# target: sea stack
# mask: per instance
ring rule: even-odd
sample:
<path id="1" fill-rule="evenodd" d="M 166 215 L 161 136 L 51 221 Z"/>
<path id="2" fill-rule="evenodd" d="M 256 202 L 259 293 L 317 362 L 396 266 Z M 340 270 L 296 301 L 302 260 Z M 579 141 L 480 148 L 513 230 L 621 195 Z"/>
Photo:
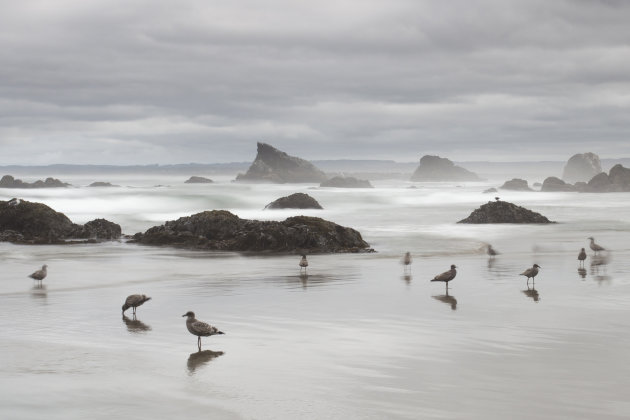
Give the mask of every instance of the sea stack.
<path id="1" fill-rule="evenodd" d="M 466 218 L 457 223 L 477 224 L 500 223 L 533 224 L 545 224 L 554 223 L 541 214 L 532 211 L 505 201 L 494 201 L 483 205 L 479 208 L 475 210 Z"/>
<path id="2" fill-rule="evenodd" d="M 562 178 L 566 183 L 587 182 L 596 175 L 602 172 L 601 162 L 598 155 L 588 152 L 590 153 L 576 154 L 569 159 L 564 168 Z"/>
<path id="3" fill-rule="evenodd" d="M 477 181 L 481 180 L 476 174 L 460 166 L 456 166 L 453 162 L 446 158 L 442 158 L 438 156 L 425 155 L 420 160 L 420 164 L 411 177 L 410 181 Z"/>
<path id="4" fill-rule="evenodd" d="M 279 150 L 268 144 L 259 142 L 257 145 L 257 155 L 254 161 L 245 174 L 237 174 L 236 181 L 242 182 L 259 182 L 282 183 L 320 183 L 327 179 L 326 174 L 311 163 L 303 159 L 291 156 L 286 153 Z"/>

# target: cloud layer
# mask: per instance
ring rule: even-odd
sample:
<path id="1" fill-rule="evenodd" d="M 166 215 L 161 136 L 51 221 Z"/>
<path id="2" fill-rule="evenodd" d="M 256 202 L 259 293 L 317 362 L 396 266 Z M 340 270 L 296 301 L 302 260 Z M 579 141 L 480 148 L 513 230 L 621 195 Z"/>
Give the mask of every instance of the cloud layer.
<path id="1" fill-rule="evenodd" d="M 98 163 L 123 164 L 244 161 L 254 159 L 256 141 L 264 140 L 290 153 L 309 159 L 346 158 L 386 158 L 410 162 L 429 152 L 459 160 L 564 160 L 574 153 L 592 151 L 603 157 L 630 156 L 630 3 L 622 0 L 524 1 L 377 1 L 371 0 L 300 2 L 279 0 L 226 2 L 210 0 L 82 1 L 69 0 L 16 2 L 0 0 L 0 164 Z"/>

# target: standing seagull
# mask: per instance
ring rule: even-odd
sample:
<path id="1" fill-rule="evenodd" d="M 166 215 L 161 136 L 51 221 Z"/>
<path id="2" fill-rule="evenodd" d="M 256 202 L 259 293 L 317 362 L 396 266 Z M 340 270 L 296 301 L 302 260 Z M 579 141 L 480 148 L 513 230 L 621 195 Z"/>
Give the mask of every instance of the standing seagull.
<path id="1" fill-rule="evenodd" d="M 606 250 L 603 247 L 595 243 L 594 238 L 592 237 L 587 238 L 590 239 L 590 247 L 595 253 L 596 256 L 597 254 L 597 252 Z"/>
<path id="2" fill-rule="evenodd" d="M 131 307 L 133 310 L 133 314 L 135 317 L 137 307 L 142 305 L 147 301 L 151 300 L 151 297 L 147 297 L 146 295 L 134 294 L 127 297 L 123 306 L 122 307 L 122 313 L 124 314 L 125 311 Z"/>
<path id="3" fill-rule="evenodd" d="M 303 268 L 305 273 L 308 266 L 308 262 L 306 256 L 307 255 L 302 254 L 302 257 L 299 263 L 300 268 L 300 272 L 301 272 Z"/>
<path id="4" fill-rule="evenodd" d="M 530 268 L 526 269 L 523 273 L 519 274 L 527 277 L 527 285 L 531 277 L 535 282 L 535 276 L 538 274 L 540 266 L 536 264 L 535 264 Z"/>
<path id="5" fill-rule="evenodd" d="M 450 270 L 435 276 L 431 281 L 432 282 L 445 282 L 446 288 L 447 291 L 448 289 L 448 282 L 449 282 L 454 279 L 457 273 L 456 270 L 456 266 L 452 264 Z"/>
<path id="6" fill-rule="evenodd" d="M 410 252 L 406 252 L 406 253 L 403 258 L 403 262 L 405 271 L 406 271 L 408 267 L 409 269 L 411 268 L 412 258 Z"/>
<path id="7" fill-rule="evenodd" d="M 189 311 L 181 317 L 187 317 L 186 324 L 188 331 L 192 334 L 198 336 L 198 348 L 201 352 L 201 336 L 209 336 L 219 334 L 225 334 L 215 327 L 204 322 L 198 321 L 195 317 L 195 312 Z"/>
<path id="8" fill-rule="evenodd" d="M 494 249 L 493 249 L 492 245 L 488 244 L 487 249 L 487 254 L 492 258 L 497 255 L 500 253 Z"/>
<path id="9" fill-rule="evenodd" d="M 585 248 L 581 248 L 581 250 L 577 258 L 580 262 L 581 267 L 583 265 L 585 260 L 587 256 L 586 251 L 585 253 Z"/>
<path id="10" fill-rule="evenodd" d="M 41 282 L 47 275 L 47 265 L 43 265 L 41 269 L 34 272 L 27 277 L 29 277 L 35 280 L 37 280 Z"/>

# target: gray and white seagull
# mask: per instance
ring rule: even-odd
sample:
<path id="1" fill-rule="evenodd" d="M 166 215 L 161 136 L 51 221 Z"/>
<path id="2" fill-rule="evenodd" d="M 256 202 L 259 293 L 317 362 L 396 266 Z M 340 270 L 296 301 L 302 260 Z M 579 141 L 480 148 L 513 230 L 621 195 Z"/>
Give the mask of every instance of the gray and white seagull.
<path id="1" fill-rule="evenodd" d="M 125 311 L 130 308 L 133 308 L 133 315 L 135 315 L 137 307 L 142 305 L 148 301 L 152 298 L 142 294 L 134 294 L 128 296 L 125 301 L 124 305 L 122 307 L 122 313 L 124 314 Z"/>
<path id="2" fill-rule="evenodd" d="M 225 334 L 217 328 L 207 323 L 200 321 L 195 318 L 195 312 L 189 311 L 185 314 L 181 316 L 187 317 L 186 324 L 188 331 L 192 334 L 198 336 L 198 348 L 201 352 L 201 336 L 210 336 L 214 335 Z"/>

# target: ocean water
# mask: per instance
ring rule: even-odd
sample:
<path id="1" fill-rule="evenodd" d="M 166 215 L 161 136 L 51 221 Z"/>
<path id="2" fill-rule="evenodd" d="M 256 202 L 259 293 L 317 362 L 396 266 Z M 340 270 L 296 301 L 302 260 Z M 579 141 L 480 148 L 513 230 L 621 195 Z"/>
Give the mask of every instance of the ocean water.
<path id="1" fill-rule="evenodd" d="M 374 189 L 323 189 L 311 184 L 287 185 L 235 184 L 226 176 L 211 184 L 185 184 L 178 176 L 146 176 L 97 178 L 63 177 L 73 188 L 36 190 L 0 190 L 0 201 L 16 197 L 45 203 L 79 223 L 102 217 L 120 224 L 127 235 L 173 219 L 205 210 L 225 209 L 245 218 L 276 220 L 299 214 L 318 216 L 357 229 L 377 252 L 370 254 L 310 255 L 307 275 L 300 275 L 297 256 L 204 252 L 112 242 L 93 245 L 25 246 L 0 243 L 0 302 L 0 417 L 9 419 L 142 418 L 192 417 L 220 419 L 499 419 L 630 418 L 627 388 L 630 371 L 627 354 L 630 342 L 630 194 L 526 193 L 500 191 L 500 198 L 540 212 L 558 223 L 551 225 L 462 225 L 454 223 L 496 195 L 480 192 L 499 183 L 411 183 L 399 180 L 377 181 Z M 262 210 L 267 203 L 294 192 L 306 192 L 318 200 L 325 210 Z M 190 310 L 226 334 L 202 339 L 202 353 L 197 351 L 196 338 L 187 332 L 182 314 Z M 137 319 L 119 312 L 126 295 L 142 293 L 154 298 L 138 309 Z M 459 272 L 447 293 L 443 284 L 428 280 L 456 263 Z M 26 276 L 46 263 L 50 272 L 40 288 Z M 518 274 L 535 263 L 542 267 L 534 286 Z M 587 246 L 590 235 L 609 250 L 597 259 Z M 400 258 L 408 250 L 414 259 L 410 272 L 404 273 Z M 85 188 L 96 179 L 122 185 L 116 188 Z M 586 247 L 589 255 L 581 271 L 576 258 L 580 247 Z M 502 254 L 490 260 L 483 249 L 489 242 Z"/>

